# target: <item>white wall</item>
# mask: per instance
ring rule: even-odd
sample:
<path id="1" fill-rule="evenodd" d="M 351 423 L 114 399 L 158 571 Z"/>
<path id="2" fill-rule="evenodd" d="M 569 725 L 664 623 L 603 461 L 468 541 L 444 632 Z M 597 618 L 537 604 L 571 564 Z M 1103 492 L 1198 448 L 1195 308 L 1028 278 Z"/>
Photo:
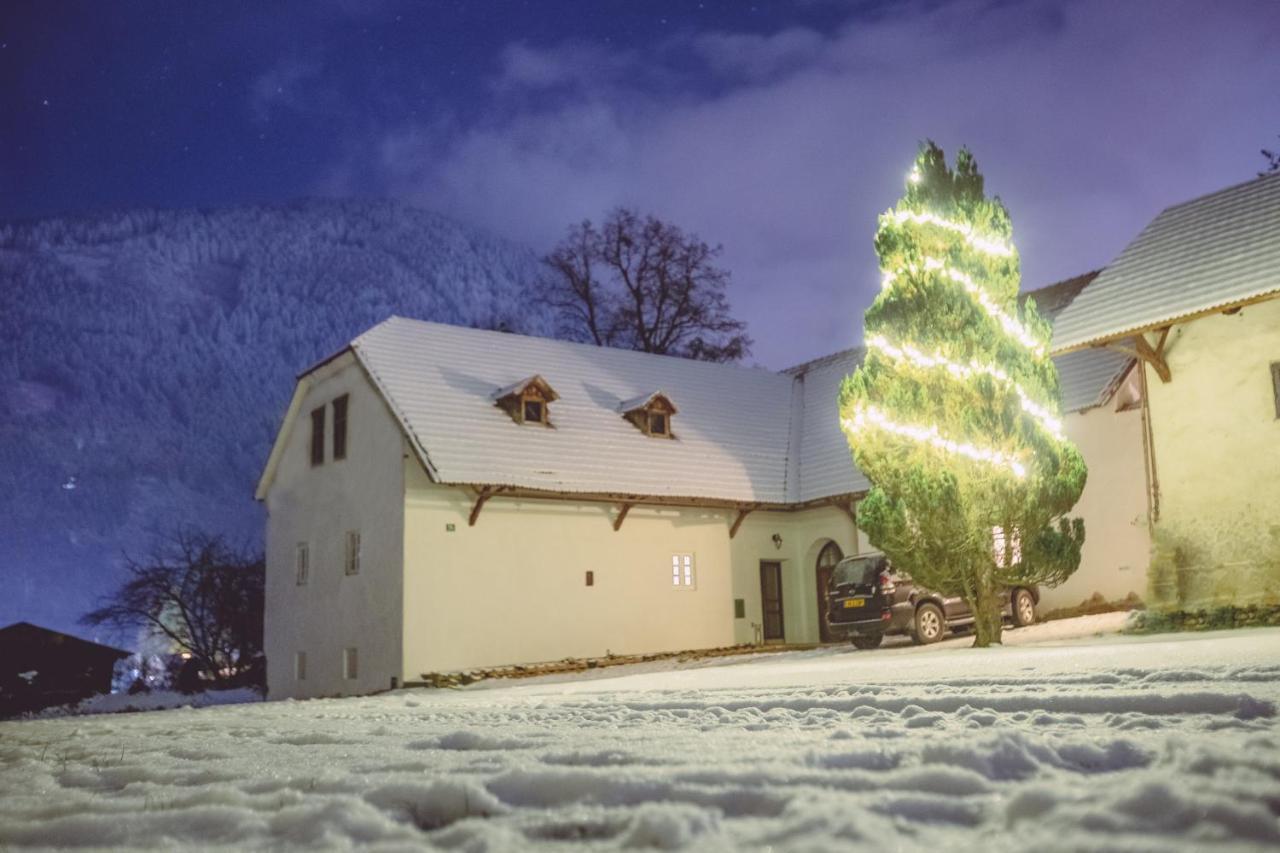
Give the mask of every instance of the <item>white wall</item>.
<path id="1" fill-rule="evenodd" d="M 1270 364 L 1280 361 L 1280 298 L 1246 307 L 1234 315 L 1213 315 L 1175 326 L 1165 346 L 1172 382 L 1162 383 L 1152 369 L 1147 372 L 1160 508 L 1155 527 L 1158 548 L 1185 566 L 1178 585 L 1170 575 L 1164 594 L 1190 605 L 1280 597 L 1280 421 L 1276 415 Z"/>
<path id="2" fill-rule="evenodd" d="M 846 557 L 857 553 L 858 542 L 864 550 L 869 547 L 864 538 L 856 535 L 855 527 L 847 514 L 833 506 L 794 511 L 756 511 L 746 518 L 730 545 L 733 570 L 733 597 L 745 599 L 746 619 L 735 619 L 734 634 L 736 643 L 750 643 L 756 639 L 756 627 L 763 622 L 759 563 L 763 561 L 780 561 L 782 565 L 783 587 L 783 617 L 785 640 L 789 643 L 815 643 L 819 641 L 816 564 L 818 554 L 828 541 L 835 541 Z M 782 537 L 782 548 L 777 548 L 771 538 L 776 533 Z"/>
<path id="3" fill-rule="evenodd" d="M 406 463 L 404 617 L 405 679 L 412 681 L 427 673 L 512 663 L 552 661 L 564 658 L 640 653 L 726 646 L 734 641 L 728 536 L 724 510 L 634 507 L 618 532 L 611 525 L 616 508 L 606 503 L 494 498 L 484 506 L 475 527 L 467 526 L 473 498 L 467 489 L 432 484 L 415 460 Z M 672 553 L 694 553 L 698 569 L 695 590 L 672 589 L 670 564 Z M 594 571 L 594 587 L 585 586 L 585 572 Z"/>
<path id="4" fill-rule="evenodd" d="M 1108 601 L 1123 599 L 1131 592 L 1146 597 L 1146 572 L 1150 556 L 1150 533 L 1148 523 L 1142 433 L 1142 412 L 1136 408 L 1116 412 L 1114 399 L 1106 405 L 1080 413 L 1066 415 L 1063 430 L 1083 455 L 1089 472 L 1084 492 L 1070 515 L 1084 519 L 1086 537 L 1079 569 L 1058 588 L 1042 588 L 1041 610 L 1075 606 L 1099 592 Z"/>
<path id="5" fill-rule="evenodd" d="M 352 356 L 345 355 L 315 373 L 286 441 L 266 502 L 268 512 L 265 635 L 269 697 L 276 698 L 362 693 L 388 688 L 392 676 L 401 677 L 401 621 L 403 517 L 402 442 L 400 429 Z M 344 393 L 350 394 L 346 460 L 332 460 L 332 409 L 326 413 L 326 463 L 313 469 L 310 464 L 310 411 Z M 362 531 L 362 566 L 358 576 L 344 575 L 345 532 L 354 529 Z M 310 547 L 310 578 L 304 587 L 295 584 L 295 546 L 304 540 Z M 358 679 L 342 678 L 343 648 L 358 648 Z M 294 655 L 299 650 L 307 653 L 307 677 L 303 682 L 294 679 Z"/>

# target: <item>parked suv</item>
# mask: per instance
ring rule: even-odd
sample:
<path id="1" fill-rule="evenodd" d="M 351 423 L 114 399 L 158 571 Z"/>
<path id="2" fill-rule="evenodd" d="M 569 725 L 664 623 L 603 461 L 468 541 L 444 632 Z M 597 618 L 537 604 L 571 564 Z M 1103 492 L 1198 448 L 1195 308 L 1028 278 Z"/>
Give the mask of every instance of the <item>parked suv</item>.
<path id="1" fill-rule="evenodd" d="M 908 575 L 894 570 L 885 556 L 846 557 L 834 567 L 829 586 L 827 620 L 833 636 L 848 639 L 859 649 L 878 648 L 886 634 L 910 634 L 916 643 L 927 644 L 942 639 L 947 629 L 970 625 L 974 620 L 971 610 L 963 598 L 946 597 L 915 584 Z M 1038 587 L 1013 587 L 1006 591 L 1003 614 L 1017 628 L 1035 621 L 1035 608 L 1039 600 Z"/>

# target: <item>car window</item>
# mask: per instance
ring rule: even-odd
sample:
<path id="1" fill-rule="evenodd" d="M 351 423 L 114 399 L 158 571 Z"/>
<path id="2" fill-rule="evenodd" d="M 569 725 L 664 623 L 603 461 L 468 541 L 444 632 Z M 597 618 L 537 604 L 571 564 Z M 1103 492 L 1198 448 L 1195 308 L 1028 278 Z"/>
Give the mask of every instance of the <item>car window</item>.
<path id="1" fill-rule="evenodd" d="M 832 586 L 849 585 L 867 585 L 875 583 L 884 563 L 884 559 L 880 557 L 857 557 L 844 559 L 834 568 L 831 580 Z"/>

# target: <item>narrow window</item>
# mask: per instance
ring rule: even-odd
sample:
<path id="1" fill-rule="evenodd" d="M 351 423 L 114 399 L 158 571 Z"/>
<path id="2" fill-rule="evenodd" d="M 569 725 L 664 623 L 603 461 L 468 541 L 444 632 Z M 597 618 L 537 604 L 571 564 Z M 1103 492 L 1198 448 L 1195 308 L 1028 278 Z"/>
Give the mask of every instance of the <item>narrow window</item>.
<path id="1" fill-rule="evenodd" d="M 311 411 L 311 427 L 310 460 L 312 467 L 323 465 L 324 457 L 325 425 L 325 407 L 322 406 Z"/>
<path id="2" fill-rule="evenodd" d="M 360 531 L 347 531 L 346 538 L 345 563 L 345 575 L 355 575 L 360 572 L 361 564 L 361 538 Z"/>
<path id="3" fill-rule="evenodd" d="M 309 547 L 307 543 L 302 542 L 297 544 L 295 558 L 296 580 L 296 584 L 300 586 L 308 584 L 309 576 Z"/>
<path id="4" fill-rule="evenodd" d="M 585 585 L 589 587 L 594 585 L 594 572 L 590 570 L 585 572 Z"/>
<path id="5" fill-rule="evenodd" d="M 347 420 L 349 395 L 344 394 L 333 401 L 333 460 L 345 459 L 347 451 Z"/>
<path id="6" fill-rule="evenodd" d="M 672 558 L 672 584 L 674 589 L 694 589 L 696 585 L 696 576 L 692 554 L 674 554 Z"/>
<path id="7" fill-rule="evenodd" d="M 523 420 L 526 422 L 533 422 L 540 423 L 544 422 L 545 409 L 542 401 L 531 399 L 523 399 Z"/>
<path id="8" fill-rule="evenodd" d="M 306 652 L 302 651 L 298 651 L 295 655 L 295 679 L 301 681 L 306 679 Z"/>
<path id="9" fill-rule="evenodd" d="M 1280 362 L 1275 362 L 1270 365 L 1273 387 L 1273 392 L 1277 419 L 1280 419 Z"/>
<path id="10" fill-rule="evenodd" d="M 667 417 L 665 413 L 655 412 L 649 412 L 649 432 L 653 435 L 665 436 L 667 433 Z"/>
<path id="11" fill-rule="evenodd" d="M 344 649 L 343 658 L 343 677 L 348 680 L 352 680 L 358 678 L 358 655 L 356 647 L 349 647 Z"/>

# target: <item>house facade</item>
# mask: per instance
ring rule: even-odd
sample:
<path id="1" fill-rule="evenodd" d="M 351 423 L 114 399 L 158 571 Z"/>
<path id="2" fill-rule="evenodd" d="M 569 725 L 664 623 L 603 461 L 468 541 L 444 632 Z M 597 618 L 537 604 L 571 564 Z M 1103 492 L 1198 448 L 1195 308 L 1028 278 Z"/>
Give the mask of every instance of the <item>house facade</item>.
<path id="1" fill-rule="evenodd" d="M 1153 543 L 1150 594 L 1156 604 L 1190 607 L 1280 600 L 1280 347 L 1280 174 L 1271 174 L 1164 210 L 1056 319 L 1052 348 L 1060 356 L 1107 350 L 1134 357 L 1143 394 L 1144 466 Z"/>
<path id="2" fill-rule="evenodd" d="M 361 693 L 419 681 L 423 674 L 513 663 L 773 642 L 812 643 L 826 639 L 821 605 L 827 574 L 841 557 L 875 550 L 855 526 L 856 504 L 869 485 L 853 464 L 837 415 L 838 385 L 859 364 L 860 350 L 845 351 L 781 372 L 717 364 L 392 318 L 301 376 L 257 492 L 268 511 L 265 643 L 271 697 Z M 1103 462 L 1085 490 L 1089 543 L 1082 568 L 1063 591 L 1046 591 L 1042 607 L 1077 603 L 1096 591 L 1117 598 L 1144 585 L 1145 485 L 1113 474 L 1112 465 L 1142 470 L 1140 415 L 1122 402 L 1132 390 L 1131 358 L 1111 351 L 1093 350 L 1066 356 L 1059 362 L 1067 434 Z M 1088 281 L 1042 292 L 1046 314 L 1063 309 Z"/>

